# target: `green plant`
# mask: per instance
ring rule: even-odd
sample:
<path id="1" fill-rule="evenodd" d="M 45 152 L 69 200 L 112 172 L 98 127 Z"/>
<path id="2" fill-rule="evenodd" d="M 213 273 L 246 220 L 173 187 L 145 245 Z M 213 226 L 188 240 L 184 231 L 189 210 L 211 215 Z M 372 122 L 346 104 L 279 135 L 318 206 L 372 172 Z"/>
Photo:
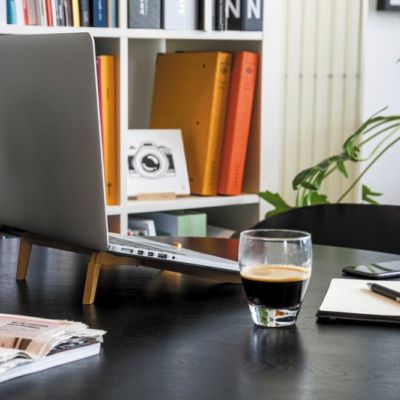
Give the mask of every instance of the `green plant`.
<path id="1" fill-rule="evenodd" d="M 344 143 L 342 147 L 342 151 L 338 154 L 327 158 L 315 165 L 302 171 L 296 175 L 292 183 L 293 190 L 297 191 L 295 205 L 291 206 L 284 200 L 280 194 L 271 192 L 267 190 L 257 194 L 263 199 L 273 206 L 272 210 L 267 212 L 266 216 L 272 216 L 296 207 L 300 207 L 318 204 L 323 204 L 332 203 L 328 199 L 326 194 L 322 193 L 321 188 L 322 183 L 334 172 L 340 173 L 344 178 L 349 179 L 349 177 L 346 166 L 349 163 L 367 162 L 367 164 L 359 174 L 350 184 L 348 188 L 338 198 L 335 202 L 340 203 L 355 187 L 360 180 L 384 153 L 397 143 L 400 139 L 399 131 L 400 129 L 400 115 L 383 116 L 378 114 L 385 110 L 382 110 L 372 116 L 359 127 Z M 372 204 L 379 204 L 374 198 L 382 194 L 373 191 L 363 184 L 362 189 L 362 200 L 367 203 Z M 361 157 L 361 150 L 366 144 L 370 145 L 375 144 L 366 156 Z"/>

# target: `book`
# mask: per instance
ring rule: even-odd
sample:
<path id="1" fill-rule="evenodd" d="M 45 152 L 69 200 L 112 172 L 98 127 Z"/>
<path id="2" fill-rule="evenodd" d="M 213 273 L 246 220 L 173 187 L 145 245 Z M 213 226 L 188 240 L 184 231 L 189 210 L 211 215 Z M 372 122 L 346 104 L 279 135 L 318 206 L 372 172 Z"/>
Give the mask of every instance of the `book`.
<path id="1" fill-rule="evenodd" d="M 82 27 L 89 27 L 91 23 L 91 21 L 90 14 L 91 16 L 90 9 L 90 4 L 89 0 L 80 0 L 80 23 Z"/>
<path id="2" fill-rule="evenodd" d="M 198 5 L 198 29 L 206 31 L 212 31 L 214 26 L 214 0 L 199 0 Z"/>
<path id="3" fill-rule="evenodd" d="M 107 0 L 92 0 L 92 21 L 93 27 L 107 27 L 108 23 L 107 6 Z"/>
<path id="4" fill-rule="evenodd" d="M 103 147 L 104 171 L 105 181 L 106 201 L 108 205 L 118 204 L 119 197 L 118 190 L 117 146 L 116 105 L 116 97 L 115 74 L 116 74 L 115 57 L 108 55 L 102 55 L 97 57 L 100 72 L 99 77 L 99 98 L 101 111 Z"/>
<path id="5" fill-rule="evenodd" d="M 128 27 L 131 28 L 159 29 L 160 29 L 161 25 L 161 0 L 129 0 L 128 7 Z"/>
<path id="6" fill-rule="evenodd" d="M 73 26 L 73 22 L 72 5 L 72 1 L 70 0 L 63 0 L 64 4 L 64 10 L 65 22 L 65 26 Z"/>
<path id="7" fill-rule="evenodd" d="M 64 8 L 63 0 L 55 0 L 56 20 L 56 25 L 59 26 L 64 26 L 66 25 L 65 21 Z"/>
<path id="8" fill-rule="evenodd" d="M 400 304 L 393 300 L 373 292 L 366 286 L 372 280 L 348 279 L 336 278 L 331 280 L 328 290 L 317 313 L 318 319 L 339 320 L 347 320 L 364 321 L 379 322 L 400 323 Z M 383 285 L 398 291 L 400 290 L 400 281 L 384 281 Z"/>
<path id="9" fill-rule="evenodd" d="M 197 2 L 190 0 L 180 0 L 178 1 L 164 0 L 163 15 L 163 28 L 167 30 L 195 30 L 197 27 Z"/>
<path id="10" fill-rule="evenodd" d="M 17 22 L 16 9 L 15 0 L 6 0 L 6 4 L 7 20 L 7 24 L 16 24 Z"/>
<path id="11" fill-rule="evenodd" d="M 0 314 L 0 383 L 24 375 L 36 372 L 99 354 L 103 335 L 107 332 L 101 330 L 91 329 L 85 324 L 79 322 L 39 318 L 27 316 L 7 314 Z"/>
<path id="12" fill-rule="evenodd" d="M 72 0 L 72 25 L 75 27 L 80 27 L 80 9 L 79 0 Z"/>
<path id="13" fill-rule="evenodd" d="M 185 149 L 191 193 L 201 195 L 217 195 L 217 190 L 227 97 L 231 70 L 231 54 L 222 52 L 184 52 L 182 53 L 173 53 L 159 54 L 157 58 L 150 123 L 150 128 L 174 128 L 181 129 Z"/>
<path id="14" fill-rule="evenodd" d="M 263 0 L 241 0 L 242 5 L 241 14 L 241 30 L 254 31 L 262 31 L 263 27 Z"/>
<path id="15" fill-rule="evenodd" d="M 107 8 L 108 22 L 107 20 L 108 27 L 117 27 L 117 22 L 118 18 L 117 17 L 117 0 L 108 0 L 107 3 Z"/>
<path id="16" fill-rule="evenodd" d="M 53 14 L 52 5 L 52 1 L 50 0 L 45 0 L 45 5 L 47 20 L 47 24 L 48 26 L 52 26 L 54 25 Z"/>
<path id="17" fill-rule="evenodd" d="M 240 195 L 242 188 L 248 139 L 254 100 L 255 86 L 257 74 L 258 60 L 258 54 L 252 52 L 242 51 L 234 53 L 231 82 L 230 85 L 222 150 L 220 171 L 218 187 L 218 193 L 225 195 Z"/>
<path id="18" fill-rule="evenodd" d="M 214 29 L 217 30 L 226 30 L 226 11 L 225 0 L 215 0 L 214 3 Z"/>
<path id="19" fill-rule="evenodd" d="M 143 215 L 144 218 L 153 220 L 156 228 L 157 235 L 166 235 L 184 237 L 205 237 L 207 233 L 207 216 L 205 213 L 192 211 L 169 211 L 167 212 L 161 212 L 147 213 Z"/>
<path id="20" fill-rule="evenodd" d="M 242 12 L 241 8 L 242 8 L 241 0 L 226 0 L 226 25 L 228 30 L 241 30 L 242 28 Z"/>
<path id="21" fill-rule="evenodd" d="M 6 1 L 1 1 L 0 4 L 0 25 L 6 25 L 7 23 L 7 5 Z"/>
<path id="22" fill-rule="evenodd" d="M 36 0 L 36 20 L 38 25 L 43 26 L 47 26 L 47 18 L 45 9 L 45 5 L 42 0 Z"/>
<path id="23" fill-rule="evenodd" d="M 16 21 L 16 24 L 19 25 L 25 25 L 24 11 L 23 0 L 15 0 Z"/>

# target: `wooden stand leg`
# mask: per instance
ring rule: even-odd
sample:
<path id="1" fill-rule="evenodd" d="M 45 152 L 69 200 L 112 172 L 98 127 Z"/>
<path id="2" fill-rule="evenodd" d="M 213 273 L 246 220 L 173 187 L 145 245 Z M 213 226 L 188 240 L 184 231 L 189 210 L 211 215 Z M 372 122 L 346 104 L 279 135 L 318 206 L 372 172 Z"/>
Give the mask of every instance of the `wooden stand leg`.
<path id="1" fill-rule="evenodd" d="M 96 292 L 101 264 L 98 260 L 99 253 L 95 252 L 91 255 L 88 265 L 85 284 L 83 298 L 83 304 L 93 304 Z"/>
<path id="2" fill-rule="evenodd" d="M 19 254 L 16 275 L 16 279 L 19 280 L 24 280 L 26 277 L 32 246 L 32 243 L 25 238 L 21 236 L 20 243 Z"/>

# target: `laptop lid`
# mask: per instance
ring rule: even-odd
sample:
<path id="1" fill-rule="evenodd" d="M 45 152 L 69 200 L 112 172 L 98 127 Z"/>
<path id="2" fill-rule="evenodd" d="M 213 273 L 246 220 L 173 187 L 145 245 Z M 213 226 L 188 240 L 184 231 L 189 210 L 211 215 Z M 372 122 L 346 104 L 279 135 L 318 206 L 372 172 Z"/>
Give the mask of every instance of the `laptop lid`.
<path id="1" fill-rule="evenodd" d="M 0 223 L 5 225 L 43 235 L 69 243 L 99 250 L 107 250 L 107 225 L 103 179 L 100 126 L 98 107 L 94 41 L 88 33 L 70 33 L 66 34 L 0 36 Z"/>

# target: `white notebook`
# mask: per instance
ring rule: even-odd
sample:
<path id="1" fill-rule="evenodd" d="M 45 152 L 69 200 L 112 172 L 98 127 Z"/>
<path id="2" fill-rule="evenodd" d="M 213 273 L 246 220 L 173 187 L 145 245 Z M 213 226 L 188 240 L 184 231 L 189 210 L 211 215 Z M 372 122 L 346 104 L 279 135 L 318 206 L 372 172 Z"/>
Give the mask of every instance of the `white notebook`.
<path id="1" fill-rule="evenodd" d="M 400 323 L 400 303 L 373 292 L 367 287 L 367 283 L 374 282 L 370 280 L 348 279 L 332 279 L 330 285 L 323 301 L 317 313 L 317 317 L 323 319 L 339 319 L 369 321 L 383 322 Z M 392 289 L 400 291 L 400 281 L 383 281 L 379 283 Z"/>

